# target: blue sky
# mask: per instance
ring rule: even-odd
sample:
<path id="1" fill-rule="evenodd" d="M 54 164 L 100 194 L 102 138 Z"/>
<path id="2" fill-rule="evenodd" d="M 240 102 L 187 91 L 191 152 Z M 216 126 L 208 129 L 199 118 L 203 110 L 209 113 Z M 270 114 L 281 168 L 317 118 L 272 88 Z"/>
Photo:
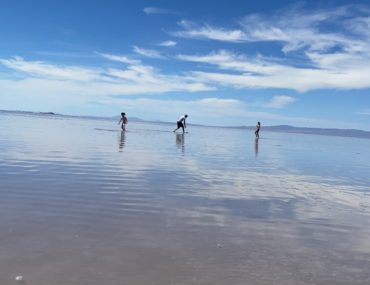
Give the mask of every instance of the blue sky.
<path id="1" fill-rule="evenodd" d="M 222 0 L 182 1 L 130 1 L 66 0 L 42 1 L 0 0 L 0 109 L 12 110 L 45 111 L 76 115 L 114 116 L 123 111 L 132 117 L 154 120 L 175 121 L 178 116 L 185 113 L 189 114 L 189 122 L 213 125 L 254 125 L 258 120 L 264 125 L 290 124 L 295 126 L 370 129 L 370 1 L 226 1 Z"/>

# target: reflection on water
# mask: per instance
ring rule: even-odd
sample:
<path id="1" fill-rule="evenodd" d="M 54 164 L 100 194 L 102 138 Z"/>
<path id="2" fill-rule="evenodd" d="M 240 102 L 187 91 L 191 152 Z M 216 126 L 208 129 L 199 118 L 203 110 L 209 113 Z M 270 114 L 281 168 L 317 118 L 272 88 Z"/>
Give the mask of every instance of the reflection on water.
<path id="1" fill-rule="evenodd" d="M 130 133 L 115 130 L 116 122 L 108 120 L 94 120 L 82 119 L 74 119 L 55 116 L 48 117 L 0 115 L 0 230 L 0 285 L 14 284 L 16 275 L 22 275 L 27 284 L 207 284 L 370 284 L 370 197 L 368 173 L 370 169 L 368 140 L 291 134 L 288 141 L 283 134 L 265 132 L 260 142 L 249 131 L 191 126 L 191 136 L 186 134 L 186 153 L 184 134 L 176 134 L 176 149 L 173 144 L 173 134 L 165 124 L 130 123 Z M 263 151 L 258 152 L 258 144 L 263 142 Z"/>
<path id="2" fill-rule="evenodd" d="M 126 132 L 125 130 L 121 130 L 119 145 L 119 150 L 121 153 L 125 145 L 125 138 Z"/>
<path id="3" fill-rule="evenodd" d="M 259 137 L 256 137 L 255 140 L 255 156 L 258 157 L 258 149 L 259 145 L 258 147 L 259 140 Z"/>
<path id="4" fill-rule="evenodd" d="M 184 153 L 185 149 L 185 142 L 184 144 L 185 139 L 185 135 L 183 133 L 179 134 L 181 133 L 176 133 L 176 144 L 177 148 L 182 150 L 182 153 Z"/>

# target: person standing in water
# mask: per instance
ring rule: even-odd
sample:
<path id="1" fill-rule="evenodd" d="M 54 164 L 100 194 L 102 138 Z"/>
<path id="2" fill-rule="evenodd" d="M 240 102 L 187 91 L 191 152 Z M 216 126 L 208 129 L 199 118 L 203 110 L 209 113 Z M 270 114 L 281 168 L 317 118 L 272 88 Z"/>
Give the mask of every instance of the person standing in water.
<path id="1" fill-rule="evenodd" d="M 186 123 L 186 118 L 189 116 L 186 114 L 184 115 L 179 117 L 177 121 L 177 128 L 172 132 L 176 132 L 179 128 L 182 128 L 183 132 L 184 133 L 185 133 Z"/>
<path id="2" fill-rule="evenodd" d="M 256 138 L 259 138 L 259 133 L 261 126 L 260 122 L 257 122 L 255 134 Z"/>
<path id="3" fill-rule="evenodd" d="M 126 125 L 128 121 L 125 113 L 123 112 L 122 111 L 120 120 L 118 124 L 122 123 L 121 124 L 122 131 L 123 130 L 125 130 L 125 125 Z"/>

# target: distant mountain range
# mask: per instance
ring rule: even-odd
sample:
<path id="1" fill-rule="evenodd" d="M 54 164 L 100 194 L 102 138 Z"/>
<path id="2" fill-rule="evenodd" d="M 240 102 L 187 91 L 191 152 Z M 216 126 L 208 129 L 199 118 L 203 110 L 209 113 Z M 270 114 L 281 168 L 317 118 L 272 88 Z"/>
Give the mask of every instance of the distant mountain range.
<path id="1" fill-rule="evenodd" d="M 115 119 L 119 120 L 120 116 L 107 117 L 93 116 L 86 116 L 80 115 L 82 116 L 60 114 L 52 112 L 41 112 L 21 111 L 14 111 L 4 110 L 0 110 L 0 114 L 3 113 L 23 115 L 43 116 L 58 116 L 68 118 L 79 118 L 105 120 L 110 120 Z M 130 117 L 130 121 L 145 121 L 139 118 L 131 117 Z"/>
<path id="2" fill-rule="evenodd" d="M 280 125 L 276 126 L 263 126 L 260 130 L 267 131 L 289 133 L 312 134 L 319 135 L 336 136 L 349 137 L 366 138 L 370 138 L 370 131 L 366 131 L 354 129 L 346 129 L 324 128 L 295 127 L 288 125 Z M 58 114 L 51 112 L 40 112 L 18 111 L 0 110 L 0 115 L 1 113 L 10 114 L 29 115 L 44 116 L 57 116 L 73 118 L 79 118 L 113 120 L 119 120 L 120 116 L 107 117 L 89 116 L 77 116 Z M 130 121 L 145 122 L 153 123 L 170 124 L 174 124 L 169 122 L 157 121 L 149 121 L 134 117 L 129 118 Z M 244 129 L 249 130 L 253 130 L 256 128 L 253 126 L 236 126 L 232 127 L 222 127 L 225 128 Z M 206 125 L 194 124 L 188 124 L 195 126 L 204 126 Z M 206 126 L 209 127 L 220 127 L 218 126 Z"/>
<path id="3" fill-rule="evenodd" d="M 324 128 L 315 128 L 301 127 L 297 127 L 286 125 L 280 125 L 276 126 L 265 126 L 260 129 L 262 130 L 289 133 L 314 134 L 319 135 L 338 136 L 351 137 L 366 138 L 370 138 L 370 132 L 361 130 L 353 129 L 346 129 Z M 242 128 L 251 130 L 255 130 L 255 127 L 243 126 Z"/>

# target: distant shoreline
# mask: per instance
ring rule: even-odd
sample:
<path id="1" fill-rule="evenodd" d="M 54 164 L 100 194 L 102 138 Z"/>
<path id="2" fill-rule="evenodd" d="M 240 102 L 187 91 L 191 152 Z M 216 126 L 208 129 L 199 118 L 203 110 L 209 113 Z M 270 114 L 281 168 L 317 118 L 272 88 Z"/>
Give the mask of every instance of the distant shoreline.
<path id="1" fill-rule="evenodd" d="M 370 131 L 367 131 L 355 129 L 347 129 L 325 128 L 296 127 L 288 125 L 279 125 L 275 126 L 263 126 L 262 131 L 264 130 L 268 131 L 286 133 L 309 134 L 318 135 L 348 137 L 365 138 L 370 139 Z M 0 110 L 0 113 L 24 115 L 57 116 L 69 118 L 73 118 L 94 119 L 112 120 L 119 119 L 119 116 L 108 117 L 90 116 L 84 116 L 68 115 L 60 114 L 52 112 L 40 112 L 22 111 L 4 110 Z M 197 124 L 188 124 L 189 126 L 193 125 L 194 126 L 213 127 L 217 128 L 236 129 L 254 130 L 256 128 L 253 126 L 212 126 Z M 130 121 L 141 122 L 155 123 L 166 124 L 174 124 L 170 122 L 158 121 L 160 120 L 154 121 L 145 120 L 138 118 L 130 117 Z"/>

